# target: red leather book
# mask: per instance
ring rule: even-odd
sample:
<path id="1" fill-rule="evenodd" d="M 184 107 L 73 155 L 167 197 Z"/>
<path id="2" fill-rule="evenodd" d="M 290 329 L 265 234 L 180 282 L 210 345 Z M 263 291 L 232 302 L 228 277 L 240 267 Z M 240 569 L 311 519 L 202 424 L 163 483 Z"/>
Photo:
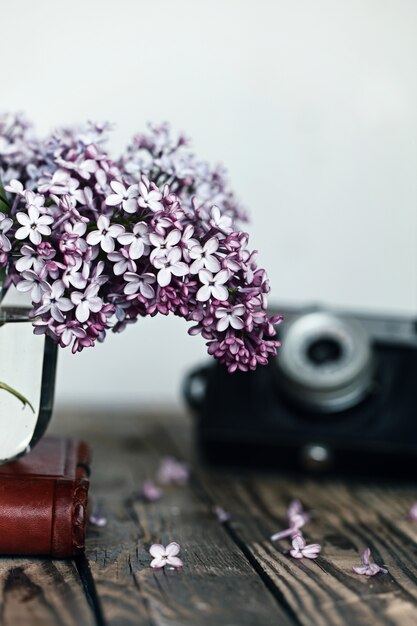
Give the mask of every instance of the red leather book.
<path id="1" fill-rule="evenodd" d="M 44 437 L 30 453 L 16 461 L 0 466 L 0 555 L 47 555 L 60 558 L 76 556 L 84 549 L 87 520 L 87 503 L 88 499 L 90 451 L 85 443 L 71 439 L 50 437 Z"/>

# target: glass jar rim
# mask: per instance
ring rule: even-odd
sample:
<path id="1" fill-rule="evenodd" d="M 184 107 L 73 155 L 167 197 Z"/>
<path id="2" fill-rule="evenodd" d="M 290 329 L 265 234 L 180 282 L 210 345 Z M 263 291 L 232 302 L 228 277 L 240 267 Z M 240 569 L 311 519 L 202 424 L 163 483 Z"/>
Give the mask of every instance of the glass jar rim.
<path id="1" fill-rule="evenodd" d="M 5 306 L 1 305 L 0 308 L 0 326 L 5 325 L 3 324 L 14 322 L 14 323 L 25 322 L 33 322 L 33 317 L 29 316 L 32 310 L 30 307 L 14 306 Z"/>

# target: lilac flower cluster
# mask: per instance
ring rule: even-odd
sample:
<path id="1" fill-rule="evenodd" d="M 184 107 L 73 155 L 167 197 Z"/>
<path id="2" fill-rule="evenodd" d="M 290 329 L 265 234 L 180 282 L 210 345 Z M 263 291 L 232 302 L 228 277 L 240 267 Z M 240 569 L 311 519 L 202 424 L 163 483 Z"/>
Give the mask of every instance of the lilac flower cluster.
<path id="1" fill-rule="evenodd" d="M 0 179 L 4 185 L 17 178 L 26 184 L 36 168 L 39 152 L 40 154 L 40 143 L 35 139 L 33 124 L 21 114 L 6 113 L 0 116 Z"/>
<path id="2" fill-rule="evenodd" d="M 103 340 L 107 329 L 119 331 L 139 317 L 173 313 L 193 323 L 189 334 L 202 334 L 208 345 L 208 352 L 227 366 L 229 371 L 253 369 L 275 354 L 278 344 L 274 327 L 280 318 L 266 316 L 266 299 L 269 287 L 265 271 L 256 266 L 256 254 L 247 249 L 248 235 L 238 229 L 237 222 L 242 215 L 220 172 L 198 162 L 189 150 L 184 152 L 184 139 L 172 143 L 166 126 L 155 129 L 148 135 L 138 137 L 119 162 L 113 162 L 104 147 L 108 126 L 91 125 L 79 131 L 64 129 L 43 141 L 32 140 L 26 145 L 29 126 L 18 118 L 7 124 L 0 118 L 0 165 L 5 191 L 0 199 L 7 209 L 0 214 L 0 264 L 7 272 L 7 284 L 14 283 L 19 291 L 31 293 L 35 333 L 49 335 L 63 347 L 71 345 L 74 353 Z"/>
<path id="3" fill-rule="evenodd" d="M 136 135 L 119 161 L 120 168 L 125 174 L 130 183 L 138 183 L 143 175 L 152 180 L 160 187 L 168 183 L 170 188 L 180 199 L 183 209 L 193 219 L 197 206 L 199 216 L 203 219 L 210 220 L 210 213 L 213 206 L 220 206 L 222 215 L 228 216 L 242 221 L 246 220 L 246 213 L 237 201 L 233 193 L 229 188 L 225 170 L 221 165 L 211 169 L 208 163 L 199 160 L 190 148 L 188 139 L 183 134 L 173 138 L 168 123 L 156 126 L 149 125 L 148 132 Z"/>

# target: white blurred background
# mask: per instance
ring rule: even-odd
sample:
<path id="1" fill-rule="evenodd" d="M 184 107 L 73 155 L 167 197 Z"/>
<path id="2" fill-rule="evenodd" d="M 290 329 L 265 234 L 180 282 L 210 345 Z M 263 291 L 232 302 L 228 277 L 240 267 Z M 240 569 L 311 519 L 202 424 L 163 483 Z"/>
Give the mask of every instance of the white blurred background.
<path id="1" fill-rule="evenodd" d="M 2 71 L 0 108 L 25 111 L 44 133 L 56 125 L 82 122 L 87 119 L 110 120 L 117 125 L 112 149 L 117 152 L 133 133 L 144 128 L 147 121 L 170 121 L 174 128 L 190 136 L 200 157 L 225 164 L 237 194 L 251 213 L 251 246 L 260 250 L 259 260 L 271 275 L 271 303 L 325 302 L 355 309 L 417 314 L 417 1 L 411 0 L 125 0 L 17 1 L 2 5 L 0 49 Z M 65 350 L 60 353 L 57 405 L 181 405 L 180 383 L 186 370 L 206 358 L 203 339 L 188 337 L 186 324 L 180 319 L 163 317 L 139 322 L 121 335 L 109 335 L 106 343 L 74 357 Z"/>

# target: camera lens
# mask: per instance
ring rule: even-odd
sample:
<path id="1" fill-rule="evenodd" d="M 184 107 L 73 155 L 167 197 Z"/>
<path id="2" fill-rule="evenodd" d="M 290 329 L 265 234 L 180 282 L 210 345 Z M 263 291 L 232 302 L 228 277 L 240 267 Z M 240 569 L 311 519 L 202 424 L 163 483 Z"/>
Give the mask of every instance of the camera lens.
<path id="1" fill-rule="evenodd" d="M 316 365 L 320 366 L 337 361 L 342 357 L 343 350 L 340 344 L 335 339 L 328 337 L 324 337 L 314 341 L 307 347 L 307 356 L 310 361 Z"/>
<path id="2" fill-rule="evenodd" d="M 374 365 L 369 336 L 360 324 L 324 311 L 300 315 L 283 328 L 282 343 L 277 359 L 279 370 L 279 381 L 281 390 L 296 404 L 315 413 L 329 414 L 345 410 L 357 404 L 367 395 L 373 380 Z"/>

